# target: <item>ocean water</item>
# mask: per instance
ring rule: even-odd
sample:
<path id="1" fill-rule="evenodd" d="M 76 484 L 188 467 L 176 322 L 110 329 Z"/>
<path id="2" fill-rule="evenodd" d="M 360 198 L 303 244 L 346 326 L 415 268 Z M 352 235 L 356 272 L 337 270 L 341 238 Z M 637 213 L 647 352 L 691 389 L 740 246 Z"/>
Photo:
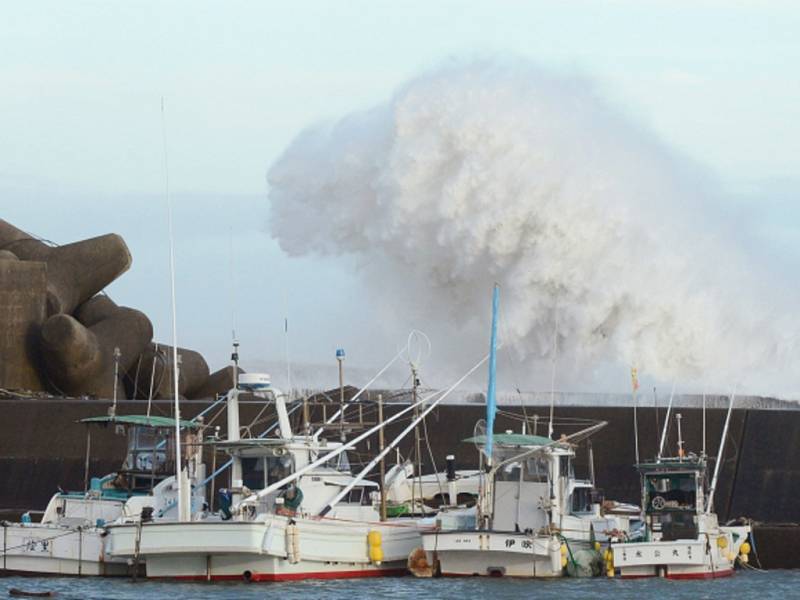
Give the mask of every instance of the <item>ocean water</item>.
<path id="1" fill-rule="evenodd" d="M 727 598 L 769 600 L 774 599 L 789 600 L 800 597 L 800 570 L 794 571 L 744 572 L 730 578 L 711 581 L 699 581 L 576 579 L 545 581 L 475 578 L 417 579 L 410 577 L 375 579 L 318 581 L 283 583 L 179 583 L 142 581 L 134 582 L 124 579 L 32 578 L 10 577 L 0 579 L 0 598 L 8 597 L 8 589 L 15 588 L 30 591 L 54 591 L 59 599 L 91 600 L 130 600 L 169 599 L 180 600 L 209 599 L 244 600 L 255 599 L 306 600 L 321 598 L 336 600 L 408 599 L 429 600 L 439 599 L 480 600 L 554 600 L 593 599 L 636 600 L 654 598 L 661 600 L 712 600 Z"/>

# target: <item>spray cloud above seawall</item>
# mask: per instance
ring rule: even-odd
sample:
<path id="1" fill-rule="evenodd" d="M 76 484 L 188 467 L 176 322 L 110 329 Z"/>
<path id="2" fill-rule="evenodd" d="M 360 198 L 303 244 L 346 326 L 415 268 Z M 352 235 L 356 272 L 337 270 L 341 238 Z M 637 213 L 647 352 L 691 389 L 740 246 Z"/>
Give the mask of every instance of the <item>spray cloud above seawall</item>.
<path id="1" fill-rule="evenodd" d="M 750 392 L 792 394 L 796 387 L 798 332 L 791 308 L 798 294 L 774 293 L 768 272 L 739 242 L 740 226 L 726 219 L 725 202 L 712 178 L 602 98 L 591 82 L 583 77 L 553 73 L 524 61 L 450 63 L 408 81 L 384 104 L 303 130 L 268 171 L 271 233 L 289 255 L 349 255 L 358 258 L 364 279 L 387 316 L 380 326 L 401 332 L 415 326 L 430 331 L 439 360 L 460 370 L 488 344 L 488 312 L 492 282 L 502 286 L 501 338 L 521 368 L 520 384 L 544 387 L 554 347 L 558 347 L 560 387 L 570 388 L 567 377 L 601 385 L 622 377 L 630 364 L 659 381 L 701 382 L 723 393 L 739 380 Z"/>

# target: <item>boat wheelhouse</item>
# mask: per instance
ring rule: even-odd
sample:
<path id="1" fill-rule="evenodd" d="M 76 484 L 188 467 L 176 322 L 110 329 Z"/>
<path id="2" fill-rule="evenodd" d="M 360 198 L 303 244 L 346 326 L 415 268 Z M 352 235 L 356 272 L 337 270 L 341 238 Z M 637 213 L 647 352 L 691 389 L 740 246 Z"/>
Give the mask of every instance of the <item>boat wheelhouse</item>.
<path id="1" fill-rule="evenodd" d="M 38 522 L 34 522 L 27 512 L 20 523 L 8 523 L 4 525 L 2 570 L 6 572 L 35 575 L 41 574 L 116 576 L 127 575 L 129 570 L 126 561 L 110 557 L 106 547 L 106 525 L 131 512 L 149 511 L 155 518 L 174 518 L 176 510 L 174 462 L 175 421 L 165 417 L 141 415 L 120 415 L 87 418 L 78 422 L 87 426 L 87 457 L 84 489 L 79 491 L 60 491 L 53 495 Z M 98 431 L 109 431 L 126 437 L 125 456 L 118 470 L 101 477 L 90 477 L 91 439 Z M 202 422 L 182 421 L 182 444 L 192 478 L 204 476 L 201 453 Z M 204 489 L 197 488 L 193 496 L 195 510 L 202 508 Z"/>
<path id="2" fill-rule="evenodd" d="M 714 497 L 734 403 L 733 395 L 729 404 L 713 475 L 707 488 L 707 459 L 704 451 L 699 455 L 685 452 L 681 431 L 681 415 L 677 414 L 677 457 L 664 457 L 663 453 L 672 403 L 670 399 L 656 460 L 636 464 L 641 480 L 642 507 L 645 529 L 645 541 L 631 542 L 623 539 L 613 545 L 606 554 L 607 574 L 613 577 L 617 572 L 622 578 L 662 577 L 672 579 L 700 579 L 724 577 L 732 575 L 737 562 L 746 563 L 749 550 L 748 538 L 751 532 L 750 526 L 720 526 L 714 507 Z"/>
<path id="3" fill-rule="evenodd" d="M 126 560 L 145 559 L 147 578 L 270 581 L 315 578 L 369 577 L 404 573 L 409 552 L 420 543 L 415 522 L 395 523 L 382 522 L 371 498 L 379 485 L 352 475 L 346 451 L 350 446 L 342 442 L 330 442 L 317 435 L 293 433 L 283 393 L 262 383 L 260 389 L 250 389 L 257 396 L 274 401 L 279 429 L 275 437 L 240 439 L 239 434 L 238 401 L 241 390 L 234 388 L 227 394 L 228 438 L 224 441 L 213 441 L 214 445 L 231 457 L 231 487 L 220 491 L 219 511 L 196 515 L 192 520 L 177 522 L 143 522 L 137 515 L 110 527 L 110 551 L 113 556 Z"/>
<path id="4" fill-rule="evenodd" d="M 432 574 L 471 576 L 506 576 L 531 578 L 560 577 L 571 560 L 574 571 L 599 572 L 599 556 L 593 546 L 595 541 L 607 540 L 612 533 L 627 527 L 627 516 L 604 516 L 601 497 L 590 481 L 575 478 L 573 466 L 575 446 L 566 439 L 555 441 L 543 436 L 507 432 L 494 435 L 494 466 L 485 474 L 478 507 L 471 511 L 440 512 L 433 530 L 422 533 L 426 561 L 431 567 Z M 465 440 L 475 444 L 485 454 L 486 436 L 481 435 Z M 593 427 L 592 432 L 605 424 L 601 423 Z"/>
<path id="5" fill-rule="evenodd" d="M 708 510 L 707 475 L 707 461 L 704 456 L 690 455 L 658 459 L 637 465 L 641 480 L 642 500 L 645 530 L 645 541 L 616 543 L 611 546 L 613 554 L 609 575 L 613 575 L 613 568 L 623 578 L 662 577 L 671 579 L 718 578 L 732 575 L 737 560 L 750 550 L 747 541 L 750 531 L 749 526 L 721 526 L 715 513 Z"/>

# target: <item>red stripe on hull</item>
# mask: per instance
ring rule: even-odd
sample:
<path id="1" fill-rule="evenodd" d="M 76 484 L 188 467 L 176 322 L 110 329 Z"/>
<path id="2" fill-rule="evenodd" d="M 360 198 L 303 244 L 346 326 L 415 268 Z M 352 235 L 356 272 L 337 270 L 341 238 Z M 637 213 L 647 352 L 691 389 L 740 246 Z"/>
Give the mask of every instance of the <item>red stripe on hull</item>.
<path id="1" fill-rule="evenodd" d="M 667 574 L 667 578 L 677 580 L 700 579 L 712 579 L 733 576 L 733 570 L 725 570 L 723 571 L 716 571 L 712 573 L 689 573 Z"/>
<path id="2" fill-rule="evenodd" d="M 442 572 L 441 577 L 460 578 L 477 577 L 494 578 L 513 579 L 517 580 L 524 579 L 543 579 L 554 580 L 564 578 L 564 576 L 555 575 L 549 576 L 517 575 L 498 575 L 482 574 L 484 575 L 474 574 L 448 573 Z"/>
<path id="3" fill-rule="evenodd" d="M 242 575 L 226 575 L 196 576 L 155 577 L 150 579 L 188 581 L 238 581 L 267 582 L 294 581 L 310 579 L 345 579 L 392 576 L 402 576 L 407 574 L 406 569 L 385 569 L 363 570 L 286 573 L 253 573 L 248 580 Z"/>
<path id="4" fill-rule="evenodd" d="M 665 579 L 678 580 L 714 579 L 719 578 L 728 577 L 733 575 L 733 570 L 726 570 L 722 571 L 718 571 L 705 573 L 666 573 Z M 620 575 L 620 579 L 645 579 L 659 577 L 655 574 L 649 575 L 636 574 L 638 575 Z"/>

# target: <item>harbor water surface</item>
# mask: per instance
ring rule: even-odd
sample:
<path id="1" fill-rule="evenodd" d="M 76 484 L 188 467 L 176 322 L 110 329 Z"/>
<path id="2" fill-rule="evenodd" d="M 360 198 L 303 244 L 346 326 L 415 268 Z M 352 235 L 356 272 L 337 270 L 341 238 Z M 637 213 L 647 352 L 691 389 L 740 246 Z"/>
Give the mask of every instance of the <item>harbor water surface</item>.
<path id="1" fill-rule="evenodd" d="M 307 600 L 321 598 L 336 600 L 421 598 L 427 599 L 512 600 L 562 600 L 566 598 L 632 600 L 655 598 L 662 600 L 714 600 L 720 598 L 757 598 L 761 600 L 800 598 L 800 571 L 743 572 L 731 578 L 709 581 L 570 579 L 547 581 L 475 578 L 430 579 L 422 580 L 409 577 L 351 580 L 316 581 L 264 584 L 234 583 L 218 584 L 133 581 L 122 579 L 33 578 L 11 577 L 0 579 L 0 597 L 8 597 L 8 590 L 15 588 L 31 592 L 52 591 L 61 599 L 90 600 L 193 599 L 238 600 L 277 598 L 284 600 Z"/>

